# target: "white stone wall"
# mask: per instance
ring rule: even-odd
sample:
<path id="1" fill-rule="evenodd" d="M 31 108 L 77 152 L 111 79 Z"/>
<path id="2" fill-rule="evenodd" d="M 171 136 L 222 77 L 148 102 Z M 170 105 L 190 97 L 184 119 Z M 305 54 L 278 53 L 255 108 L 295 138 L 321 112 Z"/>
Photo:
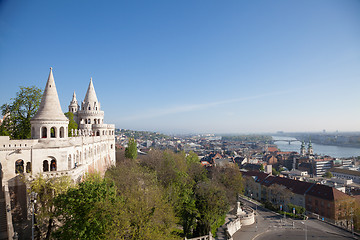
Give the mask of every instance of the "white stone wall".
<path id="1" fill-rule="evenodd" d="M 27 164 L 31 164 L 31 173 L 26 174 L 34 176 L 40 173 L 48 174 L 57 172 L 65 174 L 66 171 L 71 171 L 77 167 L 83 167 L 84 171 L 94 170 L 105 171 L 106 167 L 115 164 L 115 140 L 114 135 L 106 135 L 102 136 L 91 136 L 73 137 L 63 140 L 59 139 L 53 140 L 44 139 L 24 140 L 11 140 L 7 137 L 0 137 L 0 162 L 3 174 L 3 181 L 8 181 L 20 174 L 16 172 L 16 161 L 23 160 L 23 170 L 25 174 Z M 56 171 L 51 171 L 51 161 L 56 160 Z M 44 161 L 47 160 L 49 165 L 48 170 L 44 172 Z"/>

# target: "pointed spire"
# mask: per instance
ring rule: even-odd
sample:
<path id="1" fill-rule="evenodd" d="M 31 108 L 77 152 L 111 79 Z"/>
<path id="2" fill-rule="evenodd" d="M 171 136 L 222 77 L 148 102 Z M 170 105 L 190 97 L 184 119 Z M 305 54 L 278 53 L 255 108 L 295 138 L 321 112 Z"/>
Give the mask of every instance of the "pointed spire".
<path id="1" fill-rule="evenodd" d="M 95 91 L 92 80 L 92 79 L 91 77 L 90 81 L 86 95 L 84 101 L 86 103 L 94 104 L 95 102 L 99 102 L 98 101 Z"/>
<path id="2" fill-rule="evenodd" d="M 76 95 L 75 91 L 74 91 L 71 103 L 77 103 Z"/>
<path id="3" fill-rule="evenodd" d="M 43 94 L 39 108 L 32 120 L 50 120 L 54 121 L 58 120 L 63 121 L 68 121 L 68 120 L 62 111 L 61 108 L 58 96 L 54 79 L 51 67 L 49 75 Z"/>

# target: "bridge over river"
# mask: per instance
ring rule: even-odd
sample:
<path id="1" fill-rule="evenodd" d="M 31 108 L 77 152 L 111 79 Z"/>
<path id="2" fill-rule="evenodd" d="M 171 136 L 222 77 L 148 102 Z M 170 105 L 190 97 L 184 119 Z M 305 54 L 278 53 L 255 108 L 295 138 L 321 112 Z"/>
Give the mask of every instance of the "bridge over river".
<path id="1" fill-rule="evenodd" d="M 288 142 L 290 144 L 293 142 L 302 142 L 296 139 L 274 139 L 273 141 L 275 142 L 273 143 L 278 142 Z"/>

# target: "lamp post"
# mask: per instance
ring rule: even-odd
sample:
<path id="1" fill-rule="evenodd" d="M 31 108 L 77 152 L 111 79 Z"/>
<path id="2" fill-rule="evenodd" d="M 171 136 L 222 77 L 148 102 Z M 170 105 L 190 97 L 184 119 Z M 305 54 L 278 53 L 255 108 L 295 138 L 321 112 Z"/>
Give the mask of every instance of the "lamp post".
<path id="1" fill-rule="evenodd" d="M 305 240 L 307 240 L 307 226 L 305 222 L 306 221 L 302 222 L 304 221 L 300 222 L 305 225 Z"/>
<path id="2" fill-rule="evenodd" d="M 34 220 L 35 206 L 36 202 L 37 194 L 36 192 L 31 192 L 31 196 L 32 210 L 32 240 L 34 240 L 34 228 L 35 228 L 34 224 Z"/>

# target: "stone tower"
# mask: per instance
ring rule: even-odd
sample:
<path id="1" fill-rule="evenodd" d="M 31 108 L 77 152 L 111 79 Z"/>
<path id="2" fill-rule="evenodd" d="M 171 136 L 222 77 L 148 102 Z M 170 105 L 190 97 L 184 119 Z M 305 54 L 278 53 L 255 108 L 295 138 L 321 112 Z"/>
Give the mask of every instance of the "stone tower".
<path id="1" fill-rule="evenodd" d="M 79 109 L 79 107 L 78 102 L 76 98 L 76 94 L 75 91 L 74 91 L 72 99 L 69 106 L 68 105 L 69 112 L 73 113 L 74 114 L 74 118 L 73 118 L 76 123 L 78 122 L 77 117 L 77 112 Z"/>
<path id="2" fill-rule="evenodd" d="M 306 154 L 305 144 L 303 140 L 301 146 L 300 150 L 300 154 L 301 156 L 305 156 Z"/>
<path id="3" fill-rule="evenodd" d="M 68 125 L 69 121 L 62 111 L 61 108 L 58 96 L 52 71 L 52 68 L 50 68 L 50 72 L 43 94 L 39 108 L 36 114 L 31 120 L 31 135 L 33 139 L 54 140 L 54 139 L 58 140 L 59 138 L 66 139 L 68 136 Z"/>
<path id="4" fill-rule="evenodd" d="M 81 110 L 78 110 L 77 115 L 77 120 L 79 129 L 87 135 L 96 135 L 94 136 L 108 135 L 105 131 L 109 130 L 107 124 L 104 124 L 104 113 L 100 107 L 100 103 L 97 98 L 95 90 L 93 84 L 92 77 L 91 79 L 85 97 L 81 104 Z"/>
<path id="5" fill-rule="evenodd" d="M 314 154 L 311 141 L 310 139 L 308 146 L 308 155 L 314 155 Z"/>
<path id="6" fill-rule="evenodd" d="M 69 112 L 71 112 L 75 114 L 78 111 L 79 107 L 78 102 L 76 98 L 76 94 L 75 91 L 74 91 L 72 99 L 69 106 Z"/>

